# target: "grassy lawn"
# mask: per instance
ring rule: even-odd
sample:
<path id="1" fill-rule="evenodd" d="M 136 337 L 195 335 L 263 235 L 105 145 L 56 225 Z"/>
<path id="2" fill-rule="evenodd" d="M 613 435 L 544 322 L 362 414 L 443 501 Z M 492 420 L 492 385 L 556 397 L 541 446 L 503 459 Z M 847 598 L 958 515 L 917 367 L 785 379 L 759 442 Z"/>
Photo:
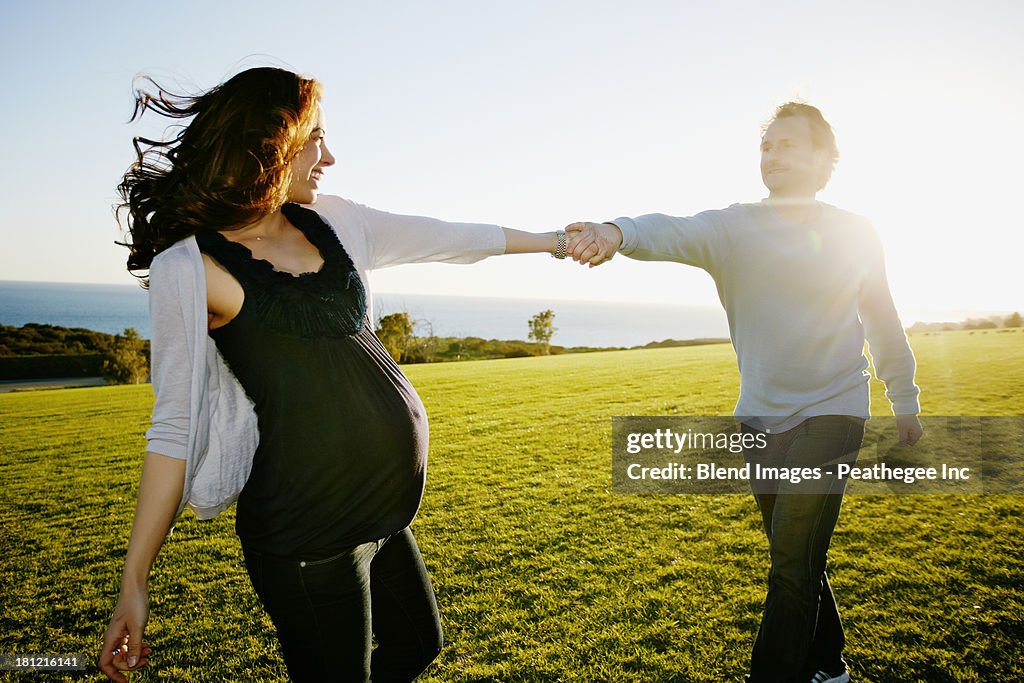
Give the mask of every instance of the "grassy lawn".
<path id="1" fill-rule="evenodd" d="M 744 495 L 637 496 L 610 494 L 611 415 L 730 414 L 739 381 L 731 346 L 710 346 L 412 366 L 404 368 L 429 408 L 432 456 L 426 496 L 414 527 L 437 590 L 447 642 L 426 681 L 740 681 L 759 619 L 769 558 L 752 499 Z M 0 653 L 95 653 L 116 598 L 153 394 L 144 385 L 0 394 Z M 847 627 L 848 656 L 856 681 L 1024 681 L 1024 496 L 849 495 L 830 552 L 833 583 Z M 133 681 L 278 681 L 286 678 L 271 626 L 249 585 L 233 529 L 233 509 L 210 523 L 186 515 L 160 555 L 150 581 L 152 664 Z M 913 335 L 926 415 L 1024 415 L 1024 331 Z M 98 680 L 94 666 L 86 674 L 9 674 L 11 680 Z M 876 413 L 888 410 L 880 386 L 872 387 Z"/>

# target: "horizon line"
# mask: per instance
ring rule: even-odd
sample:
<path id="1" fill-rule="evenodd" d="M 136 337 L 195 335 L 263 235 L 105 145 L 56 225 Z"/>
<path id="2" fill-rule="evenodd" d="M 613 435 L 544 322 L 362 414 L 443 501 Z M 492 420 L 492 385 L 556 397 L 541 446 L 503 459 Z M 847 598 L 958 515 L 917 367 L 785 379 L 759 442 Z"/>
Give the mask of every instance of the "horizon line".
<path id="1" fill-rule="evenodd" d="M 389 291 L 373 290 L 372 297 L 387 296 L 433 297 L 455 299 L 488 299 L 504 301 L 544 301 L 570 303 L 605 304 L 637 304 L 686 308 L 706 308 L 724 311 L 720 302 L 706 303 L 682 303 L 677 301 L 625 299 L 590 299 L 551 297 L 535 297 L 521 296 L 445 294 L 440 293 Z M 909 322 L 914 315 L 904 316 L 900 313 L 901 321 L 905 327 L 918 322 L 959 322 L 954 320 L 940 320 L 932 317 L 937 315 L 980 316 L 1008 315 L 1017 312 L 1024 312 L 1024 302 L 1020 306 L 1013 308 L 970 308 L 960 307 L 938 308 L 931 306 L 897 306 L 897 311 L 902 310 L 919 317 L 923 313 L 927 313 L 928 320 L 915 319 Z M 0 284 L 105 286 L 128 287 L 138 286 L 140 290 L 145 291 L 142 287 L 130 282 L 90 282 L 72 281 L 0 279 Z"/>

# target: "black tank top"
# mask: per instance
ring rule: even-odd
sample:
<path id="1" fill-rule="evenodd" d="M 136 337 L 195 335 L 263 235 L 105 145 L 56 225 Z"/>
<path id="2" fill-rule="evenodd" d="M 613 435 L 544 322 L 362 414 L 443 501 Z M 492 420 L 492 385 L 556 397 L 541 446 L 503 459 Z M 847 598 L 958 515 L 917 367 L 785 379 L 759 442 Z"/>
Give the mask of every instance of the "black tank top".
<path id="1" fill-rule="evenodd" d="M 428 431 L 425 409 L 414 389 L 376 337 L 368 321 L 365 289 L 354 265 L 332 229 L 313 211 L 290 203 L 282 208 L 286 217 L 319 250 L 324 262 L 321 270 L 296 276 L 275 270 L 270 262 L 253 258 L 250 249 L 211 230 L 196 234 L 200 250 L 214 258 L 236 278 L 246 295 L 239 314 L 227 324 L 209 332 L 234 375 L 255 404 L 260 440 L 250 475 L 237 501 L 236 531 L 244 545 L 272 555 L 318 559 L 329 556 L 347 547 L 381 538 L 410 525 L 421 501 L 427 461 Z"/>

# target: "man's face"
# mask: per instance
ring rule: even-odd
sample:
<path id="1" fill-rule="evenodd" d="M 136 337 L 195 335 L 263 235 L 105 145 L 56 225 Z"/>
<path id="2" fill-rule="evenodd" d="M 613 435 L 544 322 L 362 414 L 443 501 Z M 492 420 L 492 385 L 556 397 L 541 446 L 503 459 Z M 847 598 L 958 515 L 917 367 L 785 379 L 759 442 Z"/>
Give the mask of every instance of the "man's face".
<path id="1" fill-rule="evenodd" d="M 815 149 L 812 139 L 810 125 L 804 118 L 797 116 L 776 119 L 766 130 L 762 138 L 760 167 L 763 181 L 772 196 L 813 196 L 818 190 L 825 160 L 825 151 Z"/>

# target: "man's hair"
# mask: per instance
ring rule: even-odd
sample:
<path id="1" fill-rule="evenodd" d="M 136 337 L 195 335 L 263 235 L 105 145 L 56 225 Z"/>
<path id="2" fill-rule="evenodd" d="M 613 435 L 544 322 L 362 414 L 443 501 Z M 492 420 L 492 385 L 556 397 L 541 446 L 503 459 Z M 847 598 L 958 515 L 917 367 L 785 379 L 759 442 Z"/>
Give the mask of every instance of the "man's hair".
<path id="1" fill-rule="evenodd" d="M 821 180 L 819 189 L 823 188 L 828 182 L 839 158 L 839 153 L 832 127 L 825 119 L 819 109 L 806 103 L 791 101 L 780 105 L 776 110 L 773 116 L 762 128 L 762 134 L 776 119 L 791 117 L 803 118 L 809 124 L 812 142 L 815 148 L 824 150 L 828 153 L 829 164 L 825 177 Z"/>

